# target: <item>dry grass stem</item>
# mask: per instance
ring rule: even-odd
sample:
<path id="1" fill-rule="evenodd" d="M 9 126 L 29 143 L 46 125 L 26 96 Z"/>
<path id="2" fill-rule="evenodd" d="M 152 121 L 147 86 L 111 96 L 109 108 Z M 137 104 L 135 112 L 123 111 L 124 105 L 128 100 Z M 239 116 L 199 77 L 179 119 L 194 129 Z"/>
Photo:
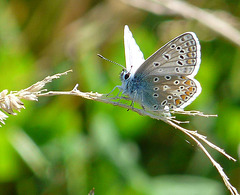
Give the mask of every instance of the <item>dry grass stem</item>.
<path id="1" fill-rule="evenodd" d="M 72 71 L 70 70 L 63 73 L 56 74 L 52 76 L 49 76 L 42 80 L 25 89 L 15 92 L 10 92 L 8 95 L 8 90 L 3 90 L 0 94 L 0 108 L 2 111 L 0 111 L 0 123 L 4 124 L 4 121 L 8 116 L 2 112 L 3 111 L 7 113 L 11 115 L 16 115 L 15 111 L 21 111 L 21 109 L 25 108 L 22 99 L 34 101 L 37 101 L 39 97 L 53 96 L 60 95 L 70 95 L 79 96 L 83 98 L 96 101 L 114 105 L 114 106 L 118 106 L 126 109 L 131 110 L 143 116 L 148 116 L 154 119 L 161 120 L 179 130 L 186 134 L 188 136 L 197 144 L 210 160 L 216 168 L 223 180 L 226 186 L 233 195 L 237 195 L 238 193 L 236 189 L 231 184 L 228 177 L 227 177 L 219 163 L 216 162 L 202 144 L 201 141 L 222 154 L 232 161 L 237 161 L 229 155 L 222 149 L 207 140 L 207 137 L 200 134 L 196 131 L 188 130 L 178 125 L 184 123 L 189 123 L 189 121 L 178 121 L 175 116 L 172 116 L 172 114 L 180 114 L 194 116 L 209 117 L 211 116 L 216 117 L 216 115 L 206 115 L 201 112 L 197 111 L 170 111 L 152 112 L 142 109 L 136 108 L 127 104 L 121 102 L 126 101 L 132 101 L 126 97 L 116 97 L 112 98 L 102 94 L 90 92 L 82 92 L 77 89 L 78 84 L 70 91 L 48 91 L 43 88 L 46 84 L 50 82 L 54 79 L 57 79 L 64 75 Z"/>
<path id="2" fill-rule="evenodd" d="M 142 109 L 135 108 L 129 105 L 123 103 L 119 100 L 129 100 L 125 97 L 116 97 L 112 98 L 102 94 L 90 92 L 82 92 L 77 89 L 78 85 L 76 85 L 72 91 L 67 91 L 63 92 L 53 91 L 45 92 L 47 93 L 38 94 L 38 96 L 44 96 L 67 95 L 74 95 L 79 96 L 83 98 L 96 101 L 114 105 L 115 106 L 119 106 L 129 110 L 131 110 L 139 114 L 144 116 L 148 116 L 154 119 L 161 120 L 186 134 L 188 136 L 195 142 L 206 155 L 212 163 L 216 168 L 223 180 L 226 186 L 233 195 L 239 195 L 235 187 L 230 184 L 228 176 L 224 172 L 220 164 L 216 162 L 203 145 L 200 141 L 204 142 L 206 144 L 219 152 L 231 160 L 236 161 L 234 158 L 229 155 L 222 149 L 207 140 L 207 137 L 200 134 L 196 131 L 189 130 L 182 127 L 177 124 L 189 122 L 184 120 L 184 122 L 176 120 L 175 116 L 171 116 L 171 114 L 180 114 L 196 116 L 209 117 L 211 116 L 216 117 L 216 115 L 206 115 L 201 112 L 197 111 L 175 111 L 167 112 L 169 111 L 159 113 L 153 112 L 147 112 L 146 110 Z"/>
<path id="3" fill-rule="evenodd" d="M 210 29 L 214 31 L 228 39 L 239 46 L 240 46 L 240 32 L 235 28 L 228 22 L 223 19 L 218 17 L 211 13 L 205 10 L 199 8 L 188 3 L 184 1 L 174 0 L 121 0 L 125 3 L 134 7 L 135 7 L 151 12 L 155 14 L 160 15 L 166 14 L 168 9 L 168 14 L 177 14 L 181 15 L 186 18 L 194 19 L 200 23 L 206 26 Z"/>
<path id="4" fill-rule="evenodd" d="M 87 194 L 90 195 L 94 195 L 95 193 L 95 188 L 94 188 Z"/>
<path id="5" fill-rule="evenodd" d="M 203 136 L 203 139 L 198 136 L 199 134 L 195 131 L 191 131 L 181 127 L 182 126 L 177 125 L 170 121 L 164 121 L 167 123 L 182 131 L 183 132 L 195 141 L 197 144 L 210 160 L 212 163 L 214 165 L 221 176 L 225 184 L 225 185 L 233 195 L 238 195 L 237 189 L 233 186 L 231 184 L 229 181 L 229 179 L 223 170 L 223 169 L 220 164 L 216 162 L 206 149 L 196 137 L 201 139 L 203 141 L 209 145 L 209 143 L 210 143 L 210 146 L 218 151 L 223 154 L 230 159 L 236 161 L 236 160 L 227 154 L 225 153 L 223 149 L 221 149 L 213 144 L 206 140 L 206 138 L 207 137 Z"/>
<path id="6" fill-rule="evenodd" d="M 8 90 L 3 90 L 0 94 L 0 123 L 5 124 L 3 120 L 6 120 L 8 116 L 4 113 L 1 111 L 3 111 L 11 115 L 17 115 L 16 111 L 20 112 L 22 110 L 20 109 L 25 109 L 24 104 L 21 100 L 23 99 L 33 101 L 37 101 L 38 99 L 38 95 L 46 91 L 43 88 L 46 84 L 50 82 L 54 79 L 58 79 L 59 78 L 63 75 L 65 75 L 73 70 L 69 70 L 63 73 L 59 73 L 52 76 L 48 76 L 44 79 L 43 80 L 36 83 L 25 89 L 18 91 L 10 92 L 8 95 Z"/>

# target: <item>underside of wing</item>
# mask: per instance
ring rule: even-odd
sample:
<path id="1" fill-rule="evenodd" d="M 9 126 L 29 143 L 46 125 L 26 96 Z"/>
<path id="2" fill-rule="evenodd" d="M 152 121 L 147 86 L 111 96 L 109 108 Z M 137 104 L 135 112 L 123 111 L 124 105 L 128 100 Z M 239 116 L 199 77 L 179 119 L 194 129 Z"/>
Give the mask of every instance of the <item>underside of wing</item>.
<path id="1" fill-rule="evenodd" d="M 200 55 L 201 55 L 200 50 L 200 45 L 197 36 L 192 32 L 187 32 L 172 40 L 166 44 L 158 50 L 152 55 L 141 65 L 137 71 L 137 73 L 147 75 L 167 75 L 165 74 L 174 75 L 184 75 L 193 78 L 197 73 L 201 62 Z"/>
<path id="2" fill-rule="evenodd" d="M 145 78 L 147 83 L 152 83 L 151 87 L 147 89 L 143 94 L 142 92 L 142 102 L 143 106 L 147 107 L 148 109 L 157 111 L 158 110 L 169 110 L 182 109 L 191 103 L 201 92 L 201 87 L 198 81 L 192 78 L 190 78 L 183 76 L 173 76 L 167 75 L 169 76 L 150 76 Z"/>
<path id="3" fill-rule="evenodd" d="M 144 59 L 143 53 L 142 53 L 133 36 L 127 25 L 125 25 L 124 32 L 124 41 L 125 53 L 126 65 L 127 71 L 129 71 L 134 74 L 139 67 L 145 60 Z"/>

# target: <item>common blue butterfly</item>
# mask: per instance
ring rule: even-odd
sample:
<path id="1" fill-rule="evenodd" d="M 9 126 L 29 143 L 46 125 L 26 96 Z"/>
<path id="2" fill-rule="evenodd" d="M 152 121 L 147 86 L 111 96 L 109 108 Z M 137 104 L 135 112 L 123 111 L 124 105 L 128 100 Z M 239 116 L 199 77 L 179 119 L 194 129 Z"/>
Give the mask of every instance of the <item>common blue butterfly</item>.
<path id="1" fill-rule="evenodd" d="M 122 94 L 128 96 L 133 102 L 137 102 L 145 109 L 152 111 L 156 111 L 181 110 L 192 102 L 201 92 L 201 88 L 200 83 L 193 78 L 197 73 L 199 69 L 201 60 L 200 57 L 200 45 L 196 34 L 192 32 L 183 33 L 166 44 L 145 60 L 143 54 L 132 35 L 132 34 L 127 25 L 124 27 L 124 40 L 126 64 L 126 69 L 123 69 L 120 77 L 122 82 L 122 86 L 117 86 L 122 92 Z"/>

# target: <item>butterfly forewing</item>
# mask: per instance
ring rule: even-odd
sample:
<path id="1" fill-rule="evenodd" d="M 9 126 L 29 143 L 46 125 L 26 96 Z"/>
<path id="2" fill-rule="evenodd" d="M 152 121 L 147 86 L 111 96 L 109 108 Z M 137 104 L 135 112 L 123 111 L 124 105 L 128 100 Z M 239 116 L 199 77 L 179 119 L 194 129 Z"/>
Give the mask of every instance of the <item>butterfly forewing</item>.
<path id="1" fill-rule="evenodd" d="M 194 77 L 199 69 L 200 61 L 200 45 L 198 40 L 195 34 L 191 32 L 187 32 L 177 37 L 166 44 L 158 50 L 145 61 L 139 68 L 136 72 L 136 74 L 151 75 L 164 75 L 168 74 L 179 75 L 184 75 Z"/>

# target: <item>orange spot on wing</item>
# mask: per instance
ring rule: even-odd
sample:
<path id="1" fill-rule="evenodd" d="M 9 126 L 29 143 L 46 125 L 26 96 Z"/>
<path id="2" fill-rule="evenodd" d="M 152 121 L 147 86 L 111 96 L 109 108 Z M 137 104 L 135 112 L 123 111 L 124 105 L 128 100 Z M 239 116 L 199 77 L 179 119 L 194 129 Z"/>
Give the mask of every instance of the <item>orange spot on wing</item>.
<path id="1" fill-rule="evenodd" d="M 189 87 L 188 90 L 192 92 L 193 91 L 193 87 Z"/>
<path id="2" fill-rule="evenodd" d="M 195 92 L 196 91 L 196 87 L 189 87 L 188 90 L 192 92 Z"/>
<path id="3" fill-rule="evenodd" d="M 175 101 L 175 105 L 178 106 L 181 102 L 181 100 L 180 99 L 176 99 Z"/>
<path id="4" fill-rule="evenodd" d="M 187 96 L 185 95 L 184 95 L 181 95 L 181 97 L 184 101 Z"/>
<path id="5" fill-rule="evenodd" d="M 192 53 L 187 53 L 187 56 L 191 58 L 193 57 Z"/>
<path id="6" fill-rule="evenodd" d="M 191 82 L 192 81 L 188 80 L 184 82 L 186 85 L 190 85 L 191 87 Z"/>
<path id="7" fill-rule="evenodd" d="M 194 64 L 195 61 L 192 59 L 188 59 L 187 62 L 187 64 Z"/>
<path id="8" fill-rule="evenodd" d="M 183 76 L 178 77 L 182 80 L 186 80 L 187 78 L 184 76 Z"/>

